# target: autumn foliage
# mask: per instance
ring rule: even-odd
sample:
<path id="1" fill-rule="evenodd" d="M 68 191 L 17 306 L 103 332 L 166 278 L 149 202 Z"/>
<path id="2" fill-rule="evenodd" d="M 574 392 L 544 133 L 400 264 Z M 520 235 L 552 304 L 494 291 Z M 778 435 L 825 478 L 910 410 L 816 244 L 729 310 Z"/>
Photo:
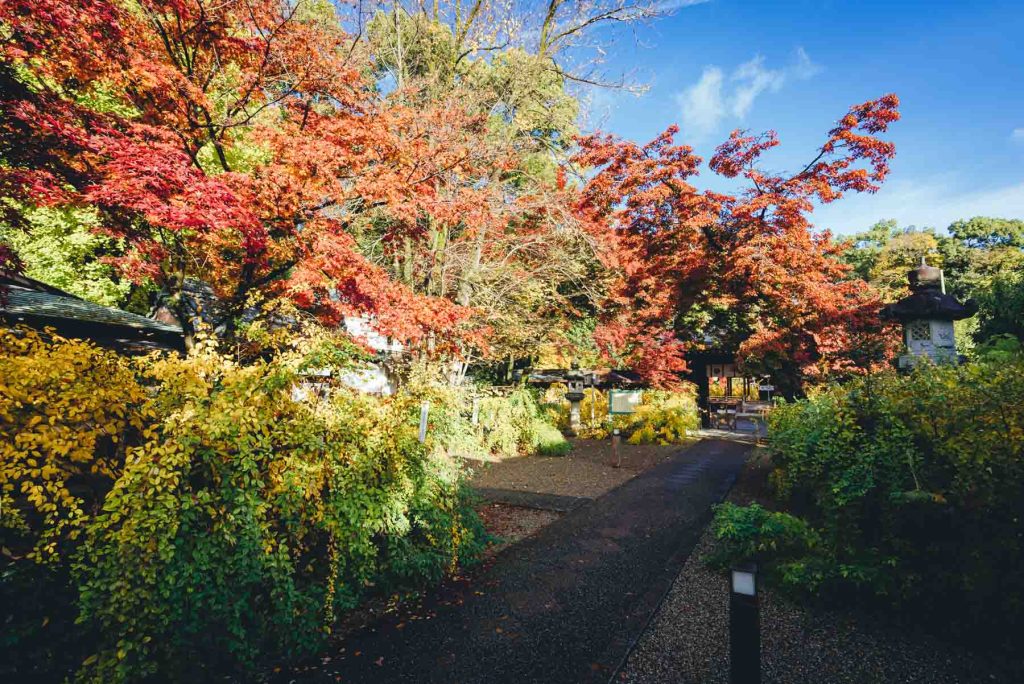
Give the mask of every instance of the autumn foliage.
<path id="1" fill-rule="evenodd" d="M 425 352 L 453 355 L 466 361 L 536 356 L 540 344 L 570 345 L 564 333 L 582 315 L 599 321 L 593 339 L 608 365 L 630 365 L 657 385 L 676 382 L 686 351 L 711 346 L 737 350 L 749 366 L 787 376 L 794 392 L 804 380 L 865 368 L 887 353 L 876 315 L 879 301 L 838 261 L 835 243 L 809 221 L 814 204 L 837 201 L 846 192 L 874 192 L 885 179 L 895 147 L 880 137 L 899 116 L 895 94 L 852 107 L 829 133 L 812 161 L 791 176 L 763 171 L 761 158 L 779 143 L 774 133 L 734 132 L 708 161 L 708 168 L 742 187 L 734 195 L 701 190 L 694 184 L 704 161 L 676 140 L 675 126 L 644 146 L 597 133 L 573 140 L 576 105 L 554 55 L 515 48 L 486 59 L 465 46 L 467 26 L 447 26 L 431 16 L 380 13 L 364 37 L 350 35 L 327 4 L 188 0 L 129 4 L 105 0 L 6 1 L 0 7 L 0 151 L 4 222 L 24 226 L 30 206 L 91 207 L 101 212 L 96 230 L 120 241 L 103 258 L 140 287 L 152 287 L 190 334 L 196 313 L 187 298 L 188 282 L 210 284 L 219 300 L 215 327 L 228 335 L 275 301 L 289 302 L 332 326 L 349 314 L 366 315 L 380 331 Z M 15 268 L 17 255 L 4 247 L 0 267 Z"/>
<path id="2" fill-rule="evenodd" d="M 348 232 L 353 207 L 385 203 L 410 216 L 437 197 L 414 155 L 433 151 L 401 144 L 400 135 L 409 113 L 378 111 L 359 63 L 351 58 L 351 40 L 335 22 L 311 13 L 305 5 L 274 2 L 140 2 L 136 8 L 103 0 L 72 2 L 48 0 L 40 3 L 3 3 L 0 19 L 7 30 L 0 65 L 2 100 L 0 184 L 7 198 L 21 204 L 91 204 L 103 210 L 103 231 L 125 241 L 125 253 L 111 256 L 125 277 L 161 287 L 184 325 L 191 323 L 179 299 L 186 277 L 211 282 L 229 315 L 238 315 L 256 290 L 290 299 L 330 323 L 351 312 L 378 313 L 383 330 L 414 342 L 432 330 L 451 329 L 467 316 L 445 301 L 418 298 L 361 255 Z M 16 206 L 7 205 L 9 221 L 18 222 Z"/>
<path id="3" fill-rule="evenodd" d="M 478 554 L 486 538 L 463 490 L 460 463 L 447 456 L 445 425 L 434 426 L 425 445 L 417 440 L 418 397 L 414 392 L 383 399 L 341 388 L 324 397 L 304 389 L 303 369 L 323 351 L 308 347 L 260 363 L 237 364 L 204 339 L 189 357 L 149 357 L 130 360 L 84 341 L 43 336 L 20 328 L 0 335 L 0 530 L 3 576 L 0 599 L 5 608 L 4 655 L 0 675 L 18 680 L 124 682 L 146 679 L 202 681 L 228 674 L 244 680 L 276 658 L 309 654 L 322 645 L 336 618 L 368 593 L 430 584 Z M 438 393 L 432 397 L 438 415 L 454 413 Z"/>
<path id="4" fill-rule="evenodd" d="M 42 564 L 59 561 L 60 551 L 79 536 L 86 521 L 96 512 L 94 508 L 122 469 L 128 442 L 137 437 L 148 423 L 146 394 L 124 359 L 82 343 L 48 344 L 37 335 L 0 331 L 2 382 L 0 386 L 0 501 L 4 503 L 0 516 L 0 525 L 7 530 L 17 530 L 24 537 L 25 557 Z M 24 511 L 12 505 L 15 500 L 25 501 Z"/>
<path id="5" fill-rule="evenodd" d="M 779 144 L 773 131 L 757 137 L 736 130 L 708 162 L 711 170 L 727 178 L 742 178 L 748 187 L 736 196 L 697 189 L 692 182 L 702 162 L 688 146 L 674 144 L 675 126 L 644 147 L 599 134 L 583 139 L 575 163 L 598 170 L 581 189 L 579 211 L 600 229 L 610 224 L 614 268 L 621 274 L 610 294 L 596 338 L 651 378 L 662 379 L 681 368 L 686 348 L 735 348 L 750 369 L 773 372 L 796 393 L 802 379 L 866 369 L 886 356 L 892 336 L 882 329 L 876 315 L 882 301 L 839 260 L 841 249 L 826 232 L 815 232 L 809 218 L 815 202 L 835 202 L 846 192 L 874 192 L 886 176 L 894 145 L 876 137 L 898 118 L 898 98 L 892 95 L 851 108 L 829 135 L 816 157 L 795 175 L 773 175 L 758 167 L 762 154 Z"/>

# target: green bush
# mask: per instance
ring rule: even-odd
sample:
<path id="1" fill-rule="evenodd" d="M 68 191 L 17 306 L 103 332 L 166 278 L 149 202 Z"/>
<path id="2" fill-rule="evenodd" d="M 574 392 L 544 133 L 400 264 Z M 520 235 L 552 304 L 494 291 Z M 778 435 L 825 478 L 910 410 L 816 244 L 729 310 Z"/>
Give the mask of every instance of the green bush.
<path id="1" fill-rule="evenodd" d="M 321 646 L 337 615 L 355 606 L 366 593 L 427 584 L 480 554 L 485 534 L 469 503 L 458 462 L 446 456 L 432 435 L 425 445 L 416 440 L 419 398 L 414 391 L 383 400 L 337 389 L 324 398 L 295 399 L 292 392 L 303 381 L 297 360 L 285 357 L 241 367 L 207 349 L 186 358 L 148 359 L 137 364 L 138 383 L 150 391 L 131 396 L 139 406 L 105 438 L 88 442 L 94 454 L 61 446 L 75 443 L 73 430 L 88 436 L 97 430 L 94 416 L 115 423 L 96 408 L 84 422 L 51 422 L 53 435 L 39 427 L 52 409 L 50 394 L 56 359 L 76 358 L 84 344 L 59 341 L 9 346 L 0 351 L 0 368 L 13 365 L 31 371 L 0 393 L 2 424 L 24 450 L 44 444 L 50 471 L 41 476 L 31 454 L 2 472 L 5 509 L 30 511 L 33 504 L 51 511 L 51 504 L 75 508 L 73 534 L 55 518 L 10 515 L 0 519 L 2 598 L 27 604 L 21 593 L 46 601 L 5 626 L 1 673 L 98 682 L 204 680 L 226 675 L 245 679 L 274 659 L 312 653 Z M 65 389 L 85 396 L 127 383 L 111 375 L 80 372 L 66 376 Z M 78 495 L 82 479 L 72 467 L 92 460 L 102 459 L 93 496 Z M 94 366 L 102 359 L 124 374 L 127 365 L 112 353 L 90 347 L 81 362 Z M 32 554 L 38 539 L 46 542 L 46 555 Z"/>
<path id="2" fill-rule="evenodd" d="M 559 429 L 545 422 L 539 422 L 536 426 L 536 433 L 537 453 L 541 455 L 552 456 L 562 456 L 568 453 L 571 449 L 571 445 L 565 438 Z"/>
<path id="3" fill-rule="evenodd" d="M 1024 627 L 1024 574 L 1011 570 L 1024 565 L 1024 363 L 1019 357 L 960 366 L 924 366 L 907 375 L 886 372 L 827 389 L 805 400 L 777 406 L 769 418 L 769 436 L 775 467 L 770 479 L 777 502 L 788 513 L 768 514 L 756 509 L 719 509 L 717 528 L 733 560 L 758 555 L 791 588 L 829 594 L 847 592 L 879 598 L 893 604 L 939 613 L 967 630 L 983 626 Z M 792 513 L 807 525 L 806 546 L 779 543 L 780 530 L 797 531 Z"/>
<path id="4" fill-rule="evenodd" d="M 795 558 L 805 554 L 818 544 L 817 534 L 805 521 L 787 513 L 769 511 L 757 503 L 741 507 L 729 502 L 716 506 L 713 530 L 724 558 L 741 558 L 747 560 L 762 561 L 766 559 Z"/>
<path id="5" fill-rule="evenodd" d="M 538 402 L 537 391 L 528 387 L 520 386 L 508 390 L 479 387 L 451 386 L 442 369 L 428 364 L 418 364 L 410 373 L 403 392 L 409 403 L 409 420 L 418 426 L 421 403 L 429 401 L 428 435 L 438 457 L 454 456 L 476 458 L 492 455 L 508 457 L 538 453 L 557 455 L 565 454 L 571 446 L 562 435 L 547 412 Z M 472 421 L 475 405 L 478 421 Z"/>
<path id="6" fill-rule="evenodd" d="M 518 387 L 505 396 L 486 397 L 480 400 L 479 411 L 480 440 L 486 452 L 508 457 L 523 454 L 541 453 L 545 455 L 562 455 L 570 450 L 571 446 L 565 439 L 538 402 L 535 391 L 526 387 Z"/>

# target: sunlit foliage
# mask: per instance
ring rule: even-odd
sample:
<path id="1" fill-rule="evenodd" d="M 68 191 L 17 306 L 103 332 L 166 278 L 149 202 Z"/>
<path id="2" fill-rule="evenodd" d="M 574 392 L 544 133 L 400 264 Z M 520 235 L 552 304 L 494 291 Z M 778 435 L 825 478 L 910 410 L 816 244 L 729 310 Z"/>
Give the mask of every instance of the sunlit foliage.
<path id="1" fill-rule="evenodd" d="M 133 363 L 86 343 L 62 340 L 44 341 L 32 332 L 6 333 L 0 352 L 0 425 L 3 431 L 3 589 L 6 606 L 22 605 L 21 587 L 51 586 L 51 599 L 24 605 L 9 628 L 16 642 L 4 666 L 25 673 L 37 668 L 79 668 L 79 676 L 90 681 L 132 681 L 159 673 L 161 678 L 204 679 L 216 672 L 244 673 L 278 655 L 306 653 L 318 647 L 340 613 L 353 607 L 370 588 L 381 590 L 433 582 L 477 554 L 484 536 L 463 492 L 460 467 L 430 440 L 424 445 L 417 440 L 418 398 L 404 393 L 385 401 L 339 389 L 324 397 L 304 391 L 304 354 L 287 354 L 241 367 L 203 343 L 187 358 L 149 358 Z M 33 661 L 32 656 L 47 643 L 64 651 L 51 662 Z M 75 627 L 73 606 L 59 603 L 71 593 L 81 613 Z"/>

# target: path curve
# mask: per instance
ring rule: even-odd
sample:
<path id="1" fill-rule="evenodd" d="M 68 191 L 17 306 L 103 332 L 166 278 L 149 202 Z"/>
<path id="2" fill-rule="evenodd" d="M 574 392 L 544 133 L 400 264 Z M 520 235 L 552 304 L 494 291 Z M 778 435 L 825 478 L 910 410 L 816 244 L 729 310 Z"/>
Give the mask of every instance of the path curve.
<path id="1" fill-rule="evenodd" d="M 488 566 L 474 573 L 470 581 L 450 582 L 432 595 L 419 613 L 434 615 L 430 620 L 389 617 L 362 632 L 350 636 L 314 670 L 298 678 L 293 671 L 287 679 L 329 682 L 433 682 L 449 684 L 606 682 L 614 674 L 659 603 L 709 520 L 711 505 L 723 499 L 751 449 L 750 445 L 720 440 L 703 440 L 597 499 L 577 507 L 530 538 L 503 551 Z"/>

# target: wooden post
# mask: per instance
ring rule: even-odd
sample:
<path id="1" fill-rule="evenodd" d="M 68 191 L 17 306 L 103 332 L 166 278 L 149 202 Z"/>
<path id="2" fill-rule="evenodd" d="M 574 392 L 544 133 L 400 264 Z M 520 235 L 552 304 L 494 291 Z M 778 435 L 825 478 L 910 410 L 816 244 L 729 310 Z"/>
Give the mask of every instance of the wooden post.
<path id="1" fill-rule="evenodd" d="M 590 415 L 590 428 L 593 429 L 596 427 L 595 416 L 596 392 L 595 384 L 593 375 L 591 375 L 591 393 L 590 400 L 591 398 Z"/>
<path id="2" fill-rule="evenodd" d="M 425 401 L 421 407 L 419 430 L 419 443 L 425 443 L 427 431 L 429 408 L 429 402 Z"/>

